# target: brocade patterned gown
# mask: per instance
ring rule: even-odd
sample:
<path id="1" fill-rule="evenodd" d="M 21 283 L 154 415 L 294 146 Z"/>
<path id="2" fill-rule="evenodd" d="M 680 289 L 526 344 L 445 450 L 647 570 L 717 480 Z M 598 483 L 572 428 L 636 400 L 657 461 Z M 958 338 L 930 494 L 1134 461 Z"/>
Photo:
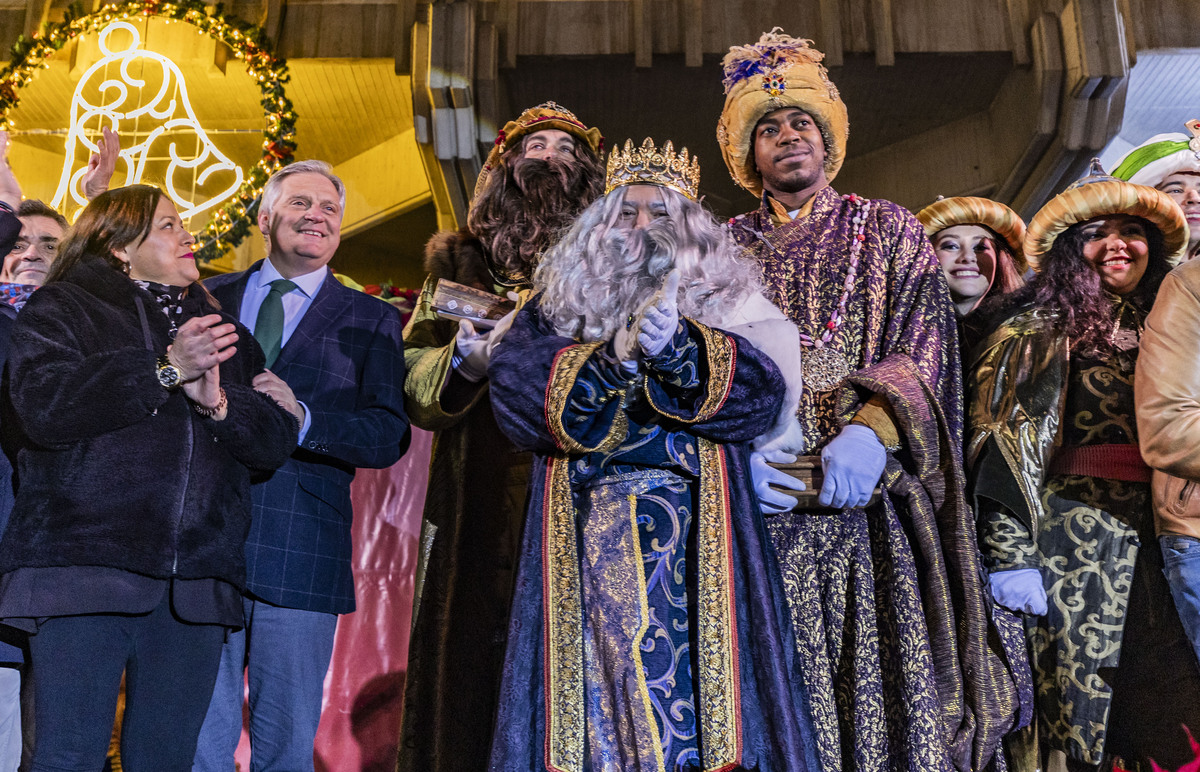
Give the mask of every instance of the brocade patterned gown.
<path id="1" fill-rule="evenodd" d="M 747 442 L 774 422 L 783 394 L 782 378 L 771 360 L 738 337 L 683 320 L 667 353 L 646 359 L 641 372 L 628 376 L 607 352 L 607 344 L 583 344 L 555 335 L 538 312 L 536 299 L 519 313 L 490 365 L 491 394 L 498 422 L 516 444 L 535 452 L 531 502 L 525 526 L 497 722 L 489 769 L 612 772 L 750 769 L 800 772 L 818 769 L 806 701 L 796 674 L 790 629 L 775 558 L 749 484 Z"/>
<path id="2" fill-rule="evenodd" d="M 859 264 L 840 326 L 829 342 L 848 360 L 850 376 L 829 391 L 815 392 L 806 385 L 798 416 L 817 453 L 875 395 L 885 400 L 899 432 L 903 450 L 889 455 L 883 481 L 887 493 L 877 505 L 832 513 L 794 512 L 768 519 L 769 529 L 779 555 L 805 681 L 810 692 L 823 768 L 850 771 L 980 769 L 988 762 L 1016 714 L 1016 690 L 1003 653 L 989 648 L 989 615 L 971 514 L 965 505 L 959 444 L 962 430 L 961 377 L 955 322 L 946 285 L 923 229 L 910 213 L 891 202 L 875 201 L 866 216 Z M 858 204 L 827 187 L 813 197 L 811 212 L 792 221 L 774 217 L 766 195 L 759 210 L 730 221 L 731 234 L 757 256 L 776 304 L 811 338 L 820 338 L 838 305 L 850 266 Z"/>
<path id="3" fill-rule="evenodd" d="M 1116 351 L 1090 354 L 1071 349 L 1065 372 L 1059 440 L 1048 468 L 1043 471 L 1040 497 L 1042 517 L 1033 539 L 1027 524 L 1004 507 L 981 512 L 980 538 L 989 569 L 1038 568 L 1047 592 L 1047 615 L 1024 616 L 1035 678 L 1039 743 L 1043 751 L 1062 751 L 1074 764 L 1100 766 L 1110 756 L 1124 756 L 1129 770 L 1139 761 L 1148 769 L 1149 755 L 1165 763 L 1187 748 L 1179 724 L 1200 722 L 1200 694 L 1196 693 L 1197 672 L 1167 590 L 1155 539 L 1149 483 L 1067 473 L 1054 460 L 1062 449 L 1106 445 L 1137 445 L 1133 388 L 1141 314 L 1131 304 L 1122 304 L 1120 322 L 1112 335 Z M 1023 332 L 991 346 L 1001 351 L 984 357 L 992 362 L 1023 357 L 1018 347 L 1050 352 L 1069 349 L 1016 322 L 1008 325 Z M 1046 388 L 1012 370 L 991 392 Z"/>

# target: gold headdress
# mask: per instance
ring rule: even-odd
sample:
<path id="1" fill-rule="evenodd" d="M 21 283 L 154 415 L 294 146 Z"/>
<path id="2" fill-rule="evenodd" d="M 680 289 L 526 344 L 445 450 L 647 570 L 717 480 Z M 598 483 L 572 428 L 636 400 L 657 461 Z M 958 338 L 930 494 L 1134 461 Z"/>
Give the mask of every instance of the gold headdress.
<path id="1" fill-rule="evenodd" d="M 1036 270 L 1040 270 L 1042 258 L 1048 253 L 1059 236 L 1072 226 L 1104 215 L 1123 214 L 1143 218 L 1162 231 L 1168 260 L 1173 266 L 1181 260 L 1188 244 L 1188 226 L 1181 208 L 1170 197 L 1154 188 L 1128 182 L 1105 174 L 1098 159 L 1093 159 L 1087 176 L 1077 181 L 1042 207 L 1030 222 L 1026 234 L 1024 251 L 1029 264 Z"/>
<path id="2" fill-rule="evenodd" d="M 960 225 L 982 225 L 995 233 L 1003 240 L 1013 256 L 1017 271 L 1022 274 L 1027 266 L 1023 253 L 1026 226 L 1022 219 L 1010 208 L 998 202 L 983 198 L 962 196 L 964 197 L 941 198 L 916 214 L 917 218 L 924 227 L 927 236 L 931 238 L 944 229 Z"/>
<path id="3" fill-rule="evenodd" d="M 753 194 L 762 196 L 762 181 L 754 163 L 753 148 L 754 128 L 767 113 L 794 106 L 809 114 L 819 126 L 826 147 L 825 174 L 830 182 L 840 169 L 845 158 L 848 135 L 848 114 L 836 86 L 830 81 L 825 67 L 821 63 L 825 55 L 813 47 L 811 41 L 790 37 L 777 27 L 763 34 L 755 45 L 732 47 L 723 62 L 726 99 L 717 130 L 718 141 L 726 164 L 735 182 Z"/>
<path id="4" fill-rule="evenodd" d="M 477 179 L 474 195 L 478 195 L 483 189 L 490 173 L 498 165 L 501 155 L 527 134 L 550 129 L 562 130 L 580 141 L 587 143 L 592 150 L 598 154 L 603 152 L 603 138 L 598 128 L 588 128 L 569 110 L 552 101 L 524 110 L 516 120 L 509 121 L 499 133 Z"/>
<path id="5" fill-rule="evenodd" d="M 616 147 L 610 152 L 607 167 L 605 195 L 620 186 L 634 184 L 651 184 L 669 188 L 693 200 L 697 200 L 700 175 L 698 158 L 689 158 L 688 150 L 684 147 L 677 155 L 670 140 L 666 141 L 661 150 L 656 148 L 652 139 L 646 138 L 640 148 L 635 148 L 630 140 L 626 140 L 623 150 Z"/>

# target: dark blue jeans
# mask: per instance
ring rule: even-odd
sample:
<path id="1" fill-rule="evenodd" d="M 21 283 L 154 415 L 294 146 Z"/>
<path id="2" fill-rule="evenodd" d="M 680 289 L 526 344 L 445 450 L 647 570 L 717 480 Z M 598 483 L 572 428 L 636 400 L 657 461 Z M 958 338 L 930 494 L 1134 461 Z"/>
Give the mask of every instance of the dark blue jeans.
<path id="1" fill-rule="evenodd" d="M 226 628 L 215 625 L 197 625 L 179 621 L 170 610 L 168 591 L 152 613 L 137 615 L 100 614 L 49 618 L 30 639 L 37 727 L 32 772 L 94 772 L 104 767 L 112 731 L 122 674 L 126 672 L 126 695 L 121 746 L 123 768 L 129 772 L 189 772 L 197 741 L 216 678 Z"/>
<path id="2" fill-rule="evenodd" d="M 1200 540 L 1193 537 L 1174 535 L 1164 535 L 1159 537 L 1160 546 L 1164 560 L 1164 572 L 1186 633 L 1200 662 Z"/>

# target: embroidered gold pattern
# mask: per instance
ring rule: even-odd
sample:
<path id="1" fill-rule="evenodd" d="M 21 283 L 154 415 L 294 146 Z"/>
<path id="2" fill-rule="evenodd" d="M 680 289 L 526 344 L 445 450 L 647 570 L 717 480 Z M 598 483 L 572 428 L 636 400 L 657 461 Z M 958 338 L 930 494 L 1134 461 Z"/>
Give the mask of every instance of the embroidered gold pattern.
<path id="1" fill-rule="evenodd" d="M 556 444 L 565 454 L 576 455 L 611 449 L 626 437 L 628 421 L 624 410 L 616 411 L 612 425 L 603 440 L 595 447 L 585 446 L 571 436 L 563 422 L 563 415 L 568 409 L 572 389 L 581 369 L 594 352 L 607 343 L 601 342 L 574 345 L 563 350 L 554 363 L 546 392 L 546 412 L 548 427 Z M 623 400 L 626 393 L 622 389 L 612 398 Z"/>
<path id="2" fill-rule="evenodd" d="M 692 424 L 707 420 L 713 416 L 723 405 L 732 387 L 736 357 L 736 348 L 731 338 L 721 332 L 689 319 L 689 323 L 699 331 L 704 342 L 704 350 L 707 361 L 708 375 L 706 382 L 707 393 L 703 403 L 692 417 L 677 414 L 667 407 L 657 403 L 647 385 L 643 384 L 643 390 L 650 405 L 661 414 L 687 424 Z"/>
<path id="3" fill-rule="evenodd" d="M 699 704 L 704 770 L 728 769 L 740 763 L 741 749 L 739 678 L 736 651 L 736 635 L 729 514 L 723 452 L 715 443 L 699 437 L 698 451 L 701 463 L 699 512 L 697 522 Z"/>
<path id="4" fill-rule="evenodd" d="M 581 591 L 574 508 L 569 477 L 569 464 L 563 459 L 551 459 L 547 473 L 545 517 L 543 531 L 545 565 L 544 582 L 545 647 L 546 765 L 553 772 L 582 772 L 585 728 Z"/>

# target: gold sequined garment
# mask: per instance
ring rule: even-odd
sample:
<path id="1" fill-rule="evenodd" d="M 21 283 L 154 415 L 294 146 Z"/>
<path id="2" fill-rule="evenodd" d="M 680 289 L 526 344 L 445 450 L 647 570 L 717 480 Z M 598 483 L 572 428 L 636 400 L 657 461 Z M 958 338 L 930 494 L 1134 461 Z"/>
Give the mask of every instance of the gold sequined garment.
<path id="1" fill-rule="evenodd" d="M 1034 567 L 1041 572 L 1048 599 L 1048 614 L 1025 619 L 1035 678 L 1038 730 L 1042 753 L 1059 751 L 1076 764 L 1109 764 L 1116 753 L 1148 766 L 1148 754 L 1169 752 L 1167 737 L 1180 741 L 1178 726 L 1200 707 L 1193 677 L 1188 679 L 1187 645 L 1170 604 L 1154 539 L 1148 484 L 1050 471 L 1057 448 L 1137 443 L 1133 391 L 1140 312 L 1126 304 L 1110 339 L 1113 350 L 1097 353 L 1071 351 L 1052 314 L 1025 310 L 1003 324 L 979 349 L 974 372 L 970 375 L 974 490 L 980 501 L 980 536 L 987 566 L 994 571 Z"/>
<path id="2" fill-rule="evenodd" d="M 870 398 L 882 399 L 895 417 L 903 450 L 890 458 L 884 480 L 889 494 L 874 507 L 824 516 L 798 512 L 772 518 L 768 524 L 779 555 L 804 675 L 809 687 L 822 762 L 829 770 L 968 770 L 985 766 L 1015 715 L 1015 687 L 1002 658 L 988 646 L 990 618 L 986 607 L 971 516 L 965 505 L 958 444 L 961 430 L 961 392 L 956 329 L 948 292 L 923 229 L 911 214 L 890 202 L 873 201 L 864 226 L 860 261 L 842 318 L 829 343 L 846 357 L 852 372 L 840 386 L 828 391 L 805 390 L 798 413 L 806 435 L 818 449 L 836 435 Z M 862 208 L 826 187 L 815 195 L 810 213 L 790 222 L 773 219 L 769 197 L 758 211 L 731 220 L 730 233 L 757 256 L 776 304 L 810 337 L 819 339 L 839 304 L 849 267 L 855 215 Z"/>

